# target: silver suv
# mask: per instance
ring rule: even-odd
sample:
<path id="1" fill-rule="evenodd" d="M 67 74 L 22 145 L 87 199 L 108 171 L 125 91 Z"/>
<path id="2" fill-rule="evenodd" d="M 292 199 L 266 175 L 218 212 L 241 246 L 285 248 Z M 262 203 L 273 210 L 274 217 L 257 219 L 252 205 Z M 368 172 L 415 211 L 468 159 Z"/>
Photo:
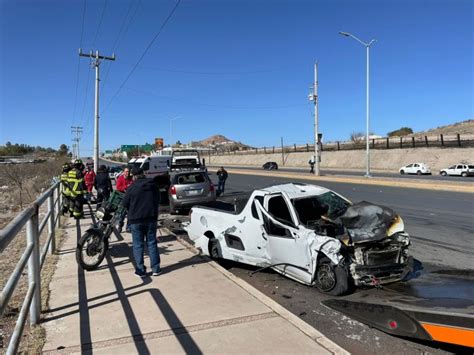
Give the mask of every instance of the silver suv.
<path id="1" fill-rule="evenodd" d="M 180 209 L 190 208 L 194 205 L 210 204 L 216 200 L 216 196 L 214 187 L 208 175 L 205 171 L 189 171 L 173 174 L 170 178 L 171 183 L 168 192 L 170 211 L 173 214 L 179 212 Z"/>

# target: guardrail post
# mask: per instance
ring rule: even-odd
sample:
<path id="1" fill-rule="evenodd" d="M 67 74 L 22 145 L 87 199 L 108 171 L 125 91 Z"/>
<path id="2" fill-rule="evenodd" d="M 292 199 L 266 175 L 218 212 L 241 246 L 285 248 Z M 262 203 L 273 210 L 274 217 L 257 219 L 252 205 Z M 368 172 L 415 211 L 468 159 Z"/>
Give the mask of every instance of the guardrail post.
<path id="1" fill-rule="evenodd" d="M 340 148 L 340 143 L 341 142 L 337 141 L 337 149 L 339 152 Z"/>
<path id="2" fill-rule="evenodd" d="M 61 224 L 62 206 L 63 202 L 63 198 L 60 188 L 61 185 L 59 184 L 57 188 L 55 190 L 56 196 L 55 200 L 59 201 L 58 202 L 57 209 L 56 208 L 57 214 L 57 223 L 56 227 L 60 228 L 59 227 Z"/>
<path id="3" fill-rule="evenodd" d="M 412 138 L 412 147 L 415 148 L 415 137 L 414 136 L 410 137 Z"/>
<path id="4" fill-rule="evenodd" d="M 266 147 L 264 147 L 264 154 L 266 154 Z"/>
<path id="5" fill-rule="evenodd" d="M 38 206 L 35 204 L 35 213 L 27 223 L 26 235 L 27 237 L 27 244 L 33 244 L 33 249 L 28 261 L 28 279 L 30 286 L 33 282 L 35 284 L 35 288 L 29 312 L 30 318 L 30 325 L 38 324 L 40 319 L 41 297 L 41 289 L 40 268 L 39 266 L 40 260 L 38 228 Z"/>
<path id="6" fill-rule="evenodd" d="M 273 146 L 273 151 L 271 152 L 275 153 L 275 146 Z"/>
<path id="7" fill-rule="evenodd" d="M 294 144 L 294 151 L 296 152 L 297 151 L 296 144 Z"/>
<path id="8" fill-rule="evenodd" d="M 48 210 L 49 214 L 48 227 L 48 239 L 50 239 L 49 249 L 49 253 L 52 254 L 55 252 L 55 210 L 56 210 L 54 206 L 54 195 L 55 190 L 51 190 L 51 194 L 48 198 Z"/>
<path id="9" fill-rule="evenodd" d="M 440 134 L 441 144 L 443 147 L 444 145 L 444 138 L 443 134 Z"/>
<path id="10" fill-rule="evenodd" d="M 390 148 L 389 141 L 389 137 L 387 137 L 386 140 L 386 148 L 389 149 Z"/>
<path id="11" fill-rule="evenodd" d="M 457 137 L 458 146 L 461 147 L 461 144 L 460 135 L 458 132 Z"/>
<path id="12" fill-rule="evenodd" d="M 402 139 L 404 138 L 400 137 L 400 148 L 402 148 L 403 142 L 402 144 Z"/>
<path id="13" fill-rule="evenodd" d="M 372 139 L 372 149 L 375 149 L 375 139 Z"/>
<path id="14" fill-rule="evenodd" d="M 425 134 L 424 138 L 425 136 L 425 143 L 427 147 L 429 146 L 428 142 L 428 138 Z"/>

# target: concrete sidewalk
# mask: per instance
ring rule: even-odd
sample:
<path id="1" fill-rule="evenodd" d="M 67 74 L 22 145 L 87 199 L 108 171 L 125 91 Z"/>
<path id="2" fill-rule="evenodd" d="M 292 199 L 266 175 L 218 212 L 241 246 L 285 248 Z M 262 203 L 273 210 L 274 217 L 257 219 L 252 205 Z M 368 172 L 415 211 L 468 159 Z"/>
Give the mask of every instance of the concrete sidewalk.
<path id="1" fill-rule="evenodd" d="M 79 268 L 75 259 L 75 250 L 77 239 L 88 227 L 90 220 L 81 220 L 79 229 L 71 218 L 65 226 L 66 238 L 59 252 L 60 258 L 50 288 L 49 312 L 43 315 L 43 326 L 46 330 L 46 343 L 43 349 L 44 353 L 113 353 L 206 354 L 210 353 L 259 354 L 343 354 L 348 353 L 316 330 L 246 283 L 211 261 L 196 254 L 192 247 L 178 241 L 164 229 L 159 229 L 159 246 L 163 273 L 159 276 L 142 279 L 134 275 L 134 268 L 131 262 L 131 234 L 125 233 L 113 237 L 108 254 L 97 271 L 86 272 Z"/>

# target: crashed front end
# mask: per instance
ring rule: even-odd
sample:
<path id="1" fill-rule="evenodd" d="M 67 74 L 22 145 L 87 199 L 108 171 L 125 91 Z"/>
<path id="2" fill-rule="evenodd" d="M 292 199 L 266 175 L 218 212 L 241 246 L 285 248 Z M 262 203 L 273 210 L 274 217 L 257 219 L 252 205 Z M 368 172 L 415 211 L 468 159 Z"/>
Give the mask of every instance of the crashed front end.
<path id="1" fill-rule="evenodd" d="M 377 286 L 399 281 L 406 279 L 408 274 L 413 270 L 413 259 L 408 254 L 408 248 L 410 244 L 410 237 L 404 230 L 404 220 L 389 208 L 365 202 L 361 202 L 349 207 L 345 213 L 340 218 L 347 234 L 342 251 L 348 259 L 348 270 L 352 277 L 356 286 Z"/>

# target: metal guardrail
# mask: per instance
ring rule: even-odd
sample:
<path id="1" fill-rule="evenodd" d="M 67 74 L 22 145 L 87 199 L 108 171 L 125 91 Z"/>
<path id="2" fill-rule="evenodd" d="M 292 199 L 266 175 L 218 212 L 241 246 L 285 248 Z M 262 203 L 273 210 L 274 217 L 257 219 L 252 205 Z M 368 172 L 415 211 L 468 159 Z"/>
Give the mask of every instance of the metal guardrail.
<path id="1" fill-rule="evenodd" d="M 55 248 L 55 230 L 60 224 L 61 197 L 60 188 L 60 183 L 57 182 L 45 192 L 29 207 L 24 210 L 11 221 L 5 228 L 0 231 L 0 255 L 15 238 L 26 224 L 26 233 L 27 245 L 21 257 L 0 294 L 0 316 L 2 316 L 27 264 L 28 266 L 28 290 L 22 305 L 17 322 L 9 342 L 6 354 L 16 354 L 27 317 L 29 315 L 30 321 L 30 325 L 38 324 L 40 320 L 41 306 L 41 275 L 40 273 L 48 252 L 53 255 Z M 40 253 L 39 237 L 47 224 L 48 226 L 48 237 Z M 41 222 L 39 224 L 39 213 L 40 207 L 47 201 L 48 211 Z"/>

